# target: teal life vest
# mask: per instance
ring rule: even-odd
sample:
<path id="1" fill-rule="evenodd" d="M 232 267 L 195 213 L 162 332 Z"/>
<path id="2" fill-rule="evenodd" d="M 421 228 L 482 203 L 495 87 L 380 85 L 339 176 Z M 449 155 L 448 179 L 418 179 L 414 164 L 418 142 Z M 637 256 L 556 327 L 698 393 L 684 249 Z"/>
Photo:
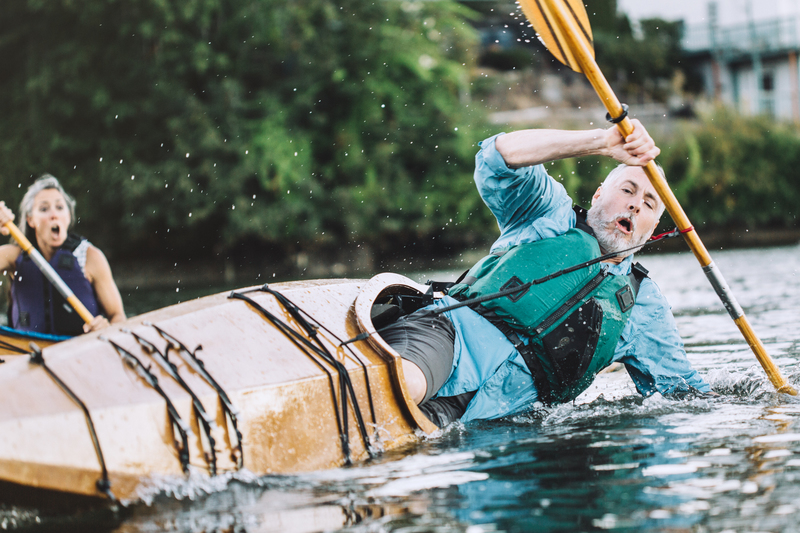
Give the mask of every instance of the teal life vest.
<path id="1" fill-rule="evenodd" d="M 520 352 L 532 374 L 541 401 L 545 403 L 563 403 L 574 399 L 590 385 L 597 373 L 611 363 L 618 340 L 634 305 L 639 278 L 632 280 L 630 276 L 610 274 L 596 262 L 585 268 L 559 276 L 520 292 L 471 306 L 506 335 Z M 447 294 L 462 301 L 509 289 L 600 256 L 600 248 L 589 227 L 579 223 L 580 229 L 574 228 L 560 236 L 515 246 L 500 255 L 492 254 L 481 259 L 466 275 L 463 281 L 451 287 Z M 639 266 L 639 273 L 646 276 L 646 271 Z M 524 344 L 521 335 L 529 338 L 529 342 Z"/>

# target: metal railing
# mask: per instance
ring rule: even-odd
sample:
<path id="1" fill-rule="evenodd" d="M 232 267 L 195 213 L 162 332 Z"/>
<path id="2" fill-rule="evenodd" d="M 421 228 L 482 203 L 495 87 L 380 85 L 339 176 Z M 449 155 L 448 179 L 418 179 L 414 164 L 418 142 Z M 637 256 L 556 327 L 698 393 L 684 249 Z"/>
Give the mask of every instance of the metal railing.
<path id="1" fill-rule="evenodd" d="M 713 30 L 707 25 L 686 26 L 681 44 L 684 50 L 690 52 L 716 52 L 727 55 L 749 54 L 755 51 L 762 53 L 778 52 L 787 50 L 800 48 L 800 21 L 795 17 L 771 20 L 720 28 Z"/>

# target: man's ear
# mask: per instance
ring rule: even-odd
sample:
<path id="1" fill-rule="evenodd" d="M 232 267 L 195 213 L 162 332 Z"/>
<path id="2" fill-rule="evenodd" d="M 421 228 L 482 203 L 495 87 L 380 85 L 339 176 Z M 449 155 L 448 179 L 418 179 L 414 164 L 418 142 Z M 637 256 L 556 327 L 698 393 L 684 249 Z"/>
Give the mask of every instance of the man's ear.
<path id="1" fill-rule="evenodd" d="M 591 204 L 594 205 L 595 201 L 600 197 L 602 188 L 602 185 L 598 187 L 596 191 L 592 197 Z"/>

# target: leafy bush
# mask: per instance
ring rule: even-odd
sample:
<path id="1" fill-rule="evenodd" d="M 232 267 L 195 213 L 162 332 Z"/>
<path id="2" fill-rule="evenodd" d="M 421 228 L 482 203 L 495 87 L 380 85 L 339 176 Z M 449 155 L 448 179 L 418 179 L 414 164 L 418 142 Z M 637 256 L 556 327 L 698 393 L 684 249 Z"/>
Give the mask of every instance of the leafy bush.
<path id="1" fill-rule="evenodd" d="M 212 0 L 74 3 L 70 0 L 7 0 L 0 23 L 0 155 L 6 164 L 0 171 L 0 187 L 8 204 L 17 201 L 33 176 L 51 171 L 79 198 L 80 230 L 112 253 L 151 247 L 154 254 L 226 251 L 243 241 L 291 246 L 357 241 L 381 243 L 389 236 L 404 238 L 440 231 L 464 202 L 464 188 L 470 186 L 473 149 L 480 116 L 463 103 L 476 44 L 468 9 L 450 1 L 434 2 L 297 0 L 293 2 Z"/>
<path id="2" fill-rule="evenodd" d="M 688 124 L 669 141 L 663 144 L 663 153 L 660 159 L 674 192 L 695 225 L 702 224 L 712 227 L 745 227 L 749 228 L 784 227 L 796 227 L 800 197 L 800 183 L 797 179 L 797 170 L 800 166 L 800 137 L 794 128 L 764 117 L 744 118 L 723 109 L 695 124 Z"/>

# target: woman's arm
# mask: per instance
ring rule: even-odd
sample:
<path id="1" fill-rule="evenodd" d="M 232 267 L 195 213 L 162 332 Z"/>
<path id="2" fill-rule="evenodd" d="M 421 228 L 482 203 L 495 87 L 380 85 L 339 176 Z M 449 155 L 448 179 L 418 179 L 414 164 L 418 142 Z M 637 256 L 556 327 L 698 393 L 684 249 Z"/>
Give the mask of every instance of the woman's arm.
<path id="1" fill-rule="evenodd" d="M 124 310 L 121 296 L 113 278 L 110 266 L 104 254 L 97 247 L 91 246 L 87 249 L 86 270 L 86 276 L 94 288 L 99 303 L 110 323 L 122 322 L 126 317 Z M 99 329 L 107 325 L 102 317 L 96 317 L 95 321 L 83 328 L 88 331 Z"/>
<path id="2" fill-rule="evenodd" d="M 15 264 L 17 259 L 22 251 L 18 246 L 11 244 L 8 244 L 0 246 L 0 274 L 7 272 L 13 276 L 15 269 Z"/>
<path id="3" fill-rule="evenodd" d="M 13 274 L 15 263 L 21 252 L 20 248 L 13 244 L 8 244 L 0 246 L 0 273 L 5 272 L 9 272 Z M 11 210 L 7 207 L 3 201 L 0 201 L 0 232 L 4 235 L 9 235 L 9 230 L 4 227 L 5 223 L 9 222 L 14 220 L 15 216 Z"/>

